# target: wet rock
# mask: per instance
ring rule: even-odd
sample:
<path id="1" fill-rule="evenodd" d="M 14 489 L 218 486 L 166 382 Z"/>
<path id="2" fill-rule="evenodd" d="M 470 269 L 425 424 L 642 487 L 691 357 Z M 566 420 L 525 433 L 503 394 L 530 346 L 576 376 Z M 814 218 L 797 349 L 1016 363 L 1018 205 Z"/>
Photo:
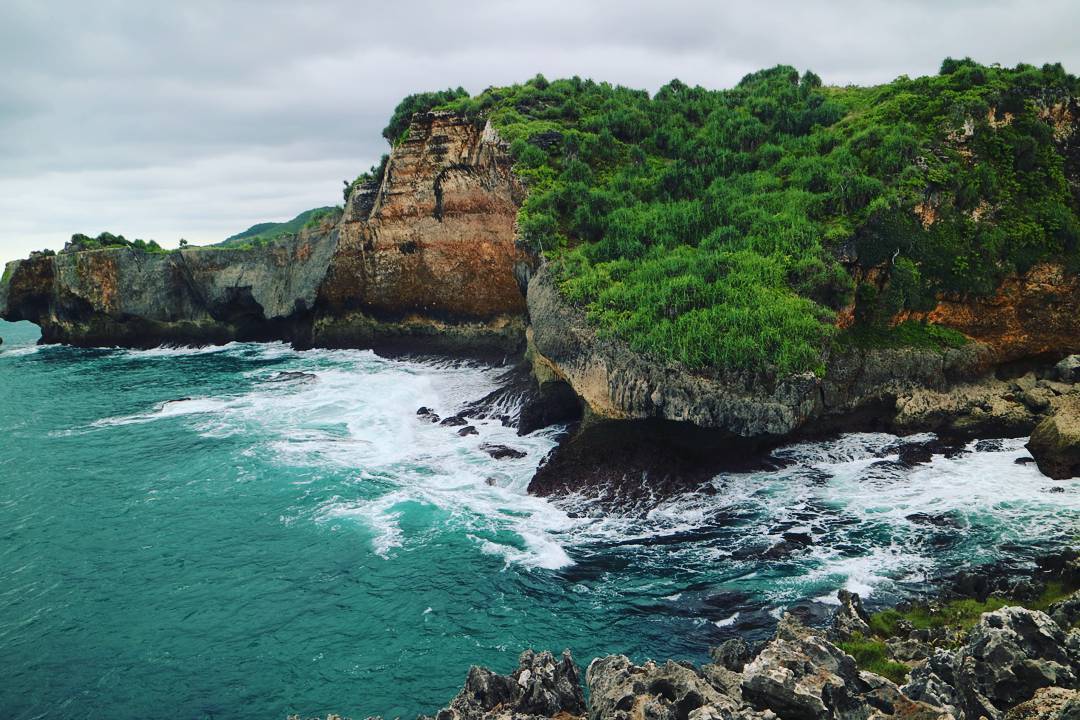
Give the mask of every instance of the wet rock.
<path id="1" fill-rule="evenodd" d="M 1072 397 L 1062 399 L 1053 415 L 1040 422 L 1031 434 L 1030 439 L 1026 446 L 1034 458 L 1041 472 L 1054 479 L 1067 479 L 1080 475 L 1080 398 Z"/>
<path id="2" fill-rule="evenodd" d="M 267 379 L 267 382 L 277 383 L 296 382 L 314 382 L 317 378 L 314 374 L 296 371 L 280 371 Z"/>
<path id="3" fill-rule="evenodd" d="M 662 665 L 650 661 L 641 666 L 634 665 L 625 655 L 615 655 L 593 660 L 585 675 L 590 695 L 589 720 L 636 720 L 643 717 L 652 720 L 704 720 L 715 717 L 723 717 L 739 709 L 738 702 L 715 688 L 693 666 L 669 661 Z"/>
<path id="4" fill-rule="evenodd" d="M 750 646 L 743 638 L 732 638 L 709 650 L 709 655 L 715 663 L 729 670 L 736 672 L 741 672 L 746 664 L 752 657 Z"/>
<path id="5" fill-rule="evenodd" d="M 952 513 L 933 514 L 922 512 L 917 512 L 905 516 L 906 519 L 916 524 L 949 528 L 961 528 L 965 526 L 962 520 Z"/>
<path id="6" fill-rule="evenodd" d="M 421 418 L 425 419 L 432 423 L 438 423 L 440 419 L 438 415 L 433 411 L 425 406 L 421 406 L 416 412 L 416 415 Z"/>
<path id="7" fill-rule="evenodd" d="M 1050 687 L 1037 690 L 1033 698 L 1010 709 L 1004 716 L 1004 720 L 1080 720 L 1080 691 L 1056 687 Z"/>
<path id="8" fill-rule="evenodd" d="M 495 459 L 500 460 L 509 458 L 514 459 L 519 459 L 525 457 L 527 453 L 504 445 L 484 443 L 479 448 Z"/>
<path id="9" fill-rule="evenodd" d="M 537 653 L 529 649 L 520 656 L 518 669 L 509 675 L 500 675 L 484 668 L 474 666 L 469 671 L 464 687 L 445 709 L 441 710 L 434 716 L 436 720 L 485 720 L 555 716 L 576 717 L 585 714 L 585 704 L 578 670 L 568 650 L 558 660 L 548 651 Z"/>
<path id="10" fill-rule="evenodd" d="M 458 430 L 457 434 L 462 437 L 473 435 L 479 435 L 478 431 L 476 427 L 471 425 L 468 425 Z"/>
<path id="11" fill-rule="evenodd" d="M 468 424 L 468 422 L 466 418 L 460 415 L 455 415 L 443 419 L 439 424 L 446 426 L 464 426 Z"/>
<path id="12" fill-rule="evenodd" d="M 840 589 L 837 594 L 840 605 L 834 617 L 832 626 L 830 630 L 830 638 L 838 640 L 848 640 L 856 636 L 868 637 L 872 634 L 869 624 L 869 617 L 863 608 L 860 596 L 845 589 Z"/>

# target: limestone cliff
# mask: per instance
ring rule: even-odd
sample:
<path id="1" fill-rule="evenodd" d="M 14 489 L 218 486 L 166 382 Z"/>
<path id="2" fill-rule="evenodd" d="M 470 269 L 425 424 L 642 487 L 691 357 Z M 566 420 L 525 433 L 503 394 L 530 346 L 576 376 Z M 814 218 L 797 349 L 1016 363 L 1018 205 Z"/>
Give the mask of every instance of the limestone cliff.
<path id="1" fill-rule="evenodd" d="M 355 189 L 340 220 L 305 229 L 297 235 L 254 248 L 195 248 L 166 253 L 147 253 L 126 247 L 42 255 L 9 264 L 0 283 L 0 318 L 32 321 L 41 326 L 43 341 L 90 345 L 150 346 L 165 343 L 219 343 L 234 340 L 288 340 L 300 346 L 395 347 L 416 350 L 507 353 L 523 347 L 525 298 L 515 279 L 515 268 L 532 260 L 515 245 L 514 221 L 525 191 L 513 174 L 505 145 L 492 129 L 447 113 L 428 113 L 415 116 L 407 140 L 393 150 L 380 183 Z"/>
<path id="2" fill-rule="evenodd" d="M 857 418 L 861 426 L 904 431 L 943 430 L 965 434 L 1021 434 L 1033 428 L 1036 416 L 1016 409 L 1025 405 L 1012 396 L 1002 403 L 1002 413 L 971 413 L 964 409 L 993 404 L 987 399 L 1013 393 L 1009 386 L 993 379 L 992 371 L 1006 363 L 1058 357 L 1080 351 L 1080 282 L 1056 266 L 1040 265 L 1021 277 L 1009 279 L 992 299 L 942 300 L 928 319 L 965 333 L 974 341 L 962 348 L 942 350 L 902 348 L 852 349 L 831 356 L 824 378 L 809 373 L 781 378 L 764 373 L 692 372 L 675 363 L 664 363 L 633 352 L 618 340 L 599 336 L 582 311 L 563 300 L 547 267 L 541 268 L 530 281 L 528 296 L 536 363 L 567 381 L 577 392 L 595 418 L 619 420 L 664 420 L 689 423 L 742 437 L 778 437 L 825 428 Z M 949 410 L 947 397 L 958 401 Z"/>

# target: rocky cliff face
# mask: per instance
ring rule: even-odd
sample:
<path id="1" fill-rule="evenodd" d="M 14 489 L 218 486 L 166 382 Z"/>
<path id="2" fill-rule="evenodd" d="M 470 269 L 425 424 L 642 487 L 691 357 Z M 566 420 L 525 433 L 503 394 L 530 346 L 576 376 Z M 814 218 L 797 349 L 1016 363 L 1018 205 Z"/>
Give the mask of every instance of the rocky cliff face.
<path id="1" fill-rule="evenodd" d="M 254 250 L 196 249 L 157 254 L 121 248 L 45 256 L 40 254 L 9 264 L 0 291 L 3 318 L 10 320 L 29 320 L 41 326 L 43 341 L 90 345 L 152 346 L 163 343 L 219 343 L 236 339 L 251 340 L 283 339 L 303 342 L 319 286 L 335 245 L 332 234 L 276 243 Z"/>
<path id="2" fill-rule="evenodd" d="M 381 183 L 354 190 L 340 222 L 306 230 L 294 237 L 251 249 L 191 248 L 163 255 L 122 248 L 36 256 L 9 264 L 0 283 L 0 316 L 10 320 L 29 320 L 42 326 L 43 341 L 90 345 L 150 346 L 165 343 L 218 343 L 233 340 L 288 340 L 300 346 L 379 347 L 441 351 L 509 353 L 524 347 L 524 299 L 515 277 L 515 267 L 528 265 L 532 259 L 515 245 L 514 222 L 524 191 L 512 172 L 505 145 L 491 129 L 443 112 L 415 117 L 407 140 L 393 150 Z"/>
<path id="3" fill-rule="evenodd" d="M 532 258 L 514 243 L 516 214 L 526 192 L 513 173 L 507 148 L 492 129 L 447 113 L 428 113 L 415 117 L 405 140 L 395 148 L 381 184 L 362 187 L 352 194 L 338 229 L 339 241 L 320 293 L 319 311 L 314 328 L 314 342 L 319 345 L 350 346 L 369 344 L 373 332 L 386 336 L 437 338 L 447 333 L 448 324 L 460 326 L 469 343 L 505 346 L 520 342 L 525 308 L 523 290 L 515 279 L 514 268 L 532 263 Z"/>
<path id="4" fill-rule="evenodd" d="M 960 431 L 959 427 L 942 428 L 945 418 L 933 417 L 934 394 L 948 395 L 966 387 L 971 405 L 993 395 L 1004 396 L 1014 391 L 1008 383 L 994 381 L 987 374 L 1004 363 L 1060 356 L 1080 350 L 1080 281 L 1055 266 L 1038 266 L 1025 276 L 1008 281 L 994 298 L 986 300 L 943 300 L 927 319 L 963 332 L 975 341 L 956 350 L 886 349 L 850 350 L 831 358 L 825 378 L 807 373 L 782 379 L 759 373 L 691 372 L 676 364 L 655 362 L 629 350 L 621 341 L 599 337 L 582 312 L 565 301 L 558 292 L 550 270 L 542 267 L 530 281 L 528 298 L 537 362 L 572 385 L 594 416 L 607 419 L 658 419 L 691 423 L 699 427 L 722 430 L 740 437 L 786 436 L 808 427 L 866 413 L 875 414 L 881 427 L 909 432 L 924 429 Z M 969 433 L 999 431 L 991 425 L 1000 418 L 988 413 L 984 426 L 972 421 Z M 945 414 L 954 419 L 961 409 Z"/>

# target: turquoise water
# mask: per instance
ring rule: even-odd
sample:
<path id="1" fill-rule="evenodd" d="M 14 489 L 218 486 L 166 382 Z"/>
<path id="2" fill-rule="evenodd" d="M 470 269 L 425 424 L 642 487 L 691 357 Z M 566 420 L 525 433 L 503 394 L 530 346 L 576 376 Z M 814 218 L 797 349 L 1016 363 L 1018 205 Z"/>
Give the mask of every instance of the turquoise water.
<path id="1" fill-rule="evenodd" d="M 282 718 L 288 713 L 409 716 L 438 709 L 458 690 L 471 663 L 508 671 L 523 648 L 572 648 L 579 662 L 610 652 L 701 660 L 708 646 L 734 632 L 761 636 L 782 609 L 852 587 L 879 601 L 932 587 L 932 579 L 963 566 L 996 559 L 1018 563 L 1073 538 L 1080 509 L 1080 484 L 1052 482 L 1014 461 L 1025 454 L 1021 440 L 970 446 L 964 455 L 911 468 L 896 462 L 896 437 L 859 434 L 778 451 L 794 462 L 785 470 L 718 477 L 714 489 L 604 515 L 583 498 L 551 503 L 524 494 L 532 470 L 554 443 L 554 429 L 523 438 L 493 420 L 478 423 L 478 437 L 417 419 L 422 404 L 445 416 L 498 386 L 499 370 L 461 363 L 387 360 L 363 351 L 295 351 L 278 344 L 139 351 L 38 347 L 33 325 L 0 324 L 0 587 L 0 706 L 13 718 Z M 807 535 L 812 543 L 770 559 L 763 555 L 786 532 Z M 482 449 L 483 442 L 507 445 L 528 453 L 523 459 L 494 460 Z"/>

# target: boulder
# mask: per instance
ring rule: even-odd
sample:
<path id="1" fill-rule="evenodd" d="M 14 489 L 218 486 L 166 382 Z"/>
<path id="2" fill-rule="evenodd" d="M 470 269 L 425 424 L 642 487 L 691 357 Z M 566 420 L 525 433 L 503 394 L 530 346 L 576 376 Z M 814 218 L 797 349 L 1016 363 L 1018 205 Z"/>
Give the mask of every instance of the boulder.
<path id="1" fill-rule="evenodd" d="M 1068 628 L 1080 622 L 1080 591 L 1076 591 L 1063 600 L 1053 604 L 1048 608 L 1048 613 L 1055 622 L 1063 628 Z"/>
<path id="2" fill-rule="evenodd" d="M 1055 368 L 1055 375 L 1059 381 L 1069 383 L 1075 383 L 1080 381 L 1080 355 L 1070 355 L 1058 362 Z"/>
<path id="3" fill-rule="evenodd" d="M 1054 479 L 1065 479 L 1080 476 L 1080 399 L 1072 397 L 1062 399 L 1055 413 L 1038 424 L 1035 428 L 1026 447 L 1030 451 L 1042 473 Z"/>

